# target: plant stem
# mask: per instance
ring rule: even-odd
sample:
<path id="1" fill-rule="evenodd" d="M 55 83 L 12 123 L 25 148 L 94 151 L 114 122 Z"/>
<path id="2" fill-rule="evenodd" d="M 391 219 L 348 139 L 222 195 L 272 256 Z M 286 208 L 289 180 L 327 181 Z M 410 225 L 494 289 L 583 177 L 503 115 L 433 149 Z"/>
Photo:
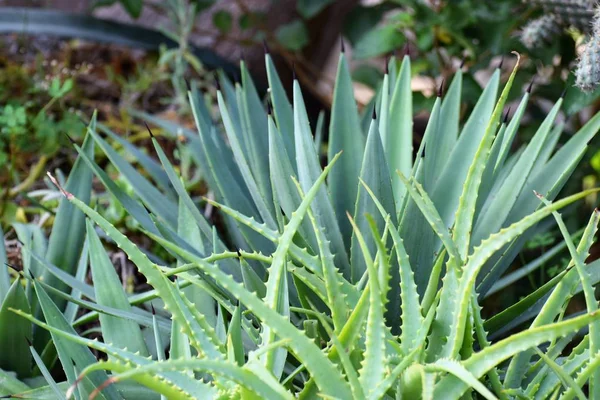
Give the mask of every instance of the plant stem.
<path id="1" fill-rule="evenodd" d="M 26 179 L 14 187 L 9 191 L 9 196 L 13 197 L 25 190 L 35 183 L 38 178 L 43 171 L 48 160 L 48 158 L 46 155 L 42 155 L 37 162 L 35 166 L 31 169 L 29 174 Z"/>

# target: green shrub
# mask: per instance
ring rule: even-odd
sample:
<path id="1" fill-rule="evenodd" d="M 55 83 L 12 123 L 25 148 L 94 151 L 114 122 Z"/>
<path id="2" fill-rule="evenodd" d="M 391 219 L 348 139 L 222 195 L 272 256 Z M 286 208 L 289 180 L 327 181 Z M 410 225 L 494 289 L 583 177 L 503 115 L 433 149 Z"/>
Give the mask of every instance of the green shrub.
<path id="1" fill-rule="evenodd" d="M 322 170 L 298 82 L 294 81 L 292 108 L 267 53 L 266 60 L 272 106 L 266 112 L 243 63 L 241 83 L 234 85 L 221 75 L 217 98 L 225 138 L 201 96 L 192 89 L 190 100 L 200 135 L 180 129 L 217 201 L 205 200 L 220 209 L 226 231 L 218 233 L 198 208 L 156 139 L 152 139 L 162 167 L 135 147 L 128 147 L 156 184 L 145 178 L 91 127 L 79 157 L 139 224 L 144 232 L 177 259 L 177 265 L 168 265 L 146 253 L 86 203 L 90 177 L 64 187 L 52 177 L 64 195 L 60 208 L 68 210 L 77 233 L 62 239 L 64 248 L 86 236 L 81 252 L 88 255 L 95 286 L 82 283 L 86 261 L 64 273 L 66 261 L 49 262 L 38 256 L 39 268 L 74 289 L 71 295 L 56 289 L 44 279 L 26 279 L 41 313 L 30 312 L 22 294 L 11 294 L 6 313 L 25 326 L 23 318 L 49 331 L 69 383 L 56 384 L 38 360 L 34 342 L 31 352 L 50 385 L 27 392 L 29 397 L 67 394 L 82 398 L 97 394 L 105 398 L 147 398 L 156 392 L 169 399 L 208 398 L 424 398 L 457 399 L 474 391 L 486 398 L 580 396 L 586 383 L 592 396 L 599 390 L 597 305 L 592 288 L 600 279 L 600 261 L 584 265 L 600 216 L 595 212 L 576 247 L 557 210 L 596 191 L 586 191 L 552 203 L 600 127 L 598 114 L 555 152 L 563 124 L 554 124 L 563 100 L 558 100 L 529 144 L 512 155 L 510 149 L 530 94 L 526 92 L 510 122 L 501 116 L 517 67 L 497 100 L 500 71 L 494 73 L 459 135 L 462 73 L 458 71 L 444 98 L 437 97 L 423 140 L 413 161 L 410 60 L 391 60 L 377 100 L 362 116 L 357 111 L 345 55 L 341 54 L 328 137 L 328 166 Z M 489 292 L 502 290 L 511 280 L 499 281 L 528 238 L 548 227 L 538 223 L 553 213 L 571 255 L 571 262 L 541 288 L 485 320 L 480 305 Z M 152 290 L 127 297 L 92 224 L 96 224 L 125 253 L 152 286 Z M 135 198 L 127 194 L 95 164 L 90 150 L 96 143 L 135 190 Z M 103 341 L 89 340 L 73 328 L 99 318 Z M 582 315 L 565 315 L 570 298 L 583 290 L 588 312 Z M 7 374 L 0 386 L 4 393 L 24 393 L 29 387 Z M 66 301 L 91 311 L 71 321 L 62 311 Z M 88 348 L 107 354 L 107 359 L 98 362 Z M 151 301 L 158 310 L 151 315 L 141 305 Z M 168 127 L 166 122 L 150 118 L 152 122 Z"/>

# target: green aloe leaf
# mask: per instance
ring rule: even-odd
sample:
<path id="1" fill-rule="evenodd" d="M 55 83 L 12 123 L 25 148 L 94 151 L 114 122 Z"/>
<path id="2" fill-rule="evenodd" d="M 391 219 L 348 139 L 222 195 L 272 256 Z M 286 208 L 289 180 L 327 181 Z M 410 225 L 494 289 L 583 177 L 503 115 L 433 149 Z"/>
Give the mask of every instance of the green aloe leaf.
<path id="1" fill-rule="evenodd" d="M 365 334 L 365 347 L 364 360 L 361 367 L 359 377 L 363 392 L 368 394 L 374 389 L 372 383 L 382 381 L 386 372 L 387 362 L 385 350 L 385 344 L 386 330 L 384 314 L 385 308 L 381 298 L 385 295 L 382 290 L 378 272 L 373 259 L 364 238 L 354 220 L 350 219 L 355 232 L 356 238 L 360 246 L 366 264 L 369 280 L 368 284 L 370 288 L 369 307 L 367 319 L 367 326 Z M 379 252 L 378 257 L 387 257 L 387 254 L 380 254 Z"/>
<path id="2" fill-rule="evenodd" d="M 346 295 L 344 295 L 342 281 L 344 280 L 334 262 L 334 258 L 322 227 L 318 225 L 318 222 L 309 208 L 308 214 L 317 238 L 319 252 L 322 265 L 324 285 L 327 296 L 326 303 L 330 309 L 334 328 L 334 333 L 338 335 L 346 322 L 350 311 L 346 302 Z M 298 270 L 303 271 L 304 269 Z"/>
<path id="3" fill-rule="evenodd" d="M 84 160 L 89 167 L 106 188 L 135 220 L 146 230 L 158 234 L 159 232 L 152 220 L 148 211 L 144 207 L 131 197 L 113 181 L 107 173 L 99 167 L 95 161 L 86 154 L 76 143 L 74 146 L 78 152 L 80 157 Z"/>
<path id="4" fill-rule="evenodd" d="M 270 193 L 268 199 L 262 192 L 258 182 L 252 172 L 252 168 L 249 159 L 250 152 L 243 149 L 241 127 L 236 127 L 228 107 L 230 103 L 226 103 L 221 92 L 217 92 L 218 103 L 226 133 L 237 164 L 254 202 L 262 219 L 269 227 L 274 228 L 277 226 L 274 218 L 274 212 Z M 265 112 L 261 108 L 261 113 Z"/>
<path id="5" fill-rule="evenodd" d="M 440 116 L 441 98 L 437 97 L 431 112 L 424 135 L 417 153 L 417 159 L 414 164 L 411 175 L 414 176 L 417 170 L 422 170 L 423 184 L 426 191 L 432 189 L 439 173 L 436 169 L 436 165 L 442 157 L 440 153 L 444 150 L 440 146 L 442 145 L 441 140 L 446 136 L 447 132 L 442 127 Z M 427 149 L 427 157 L 425 157 L 425 149 Z M 445 127 L 445 123 L 442 125 Z"/>
<path id="6" fill-rule="evenodd" d="M 438 175 L 442 172 L 445 162 L 450 155 L 458 139 L 462 89 L 463 75 L 462 69 L 457 70 L 447 91 L 443 99 L 440 114 L 440 120 L 444 121 L 443 128 L 443 134 L 439 132 L 439 137 L 433 135 L 437 140 L 433 139 L 430 143 L 429 151 L 431 151 L 433 161 L 436 165 L 432 168 Z"/>
<path id="7" fill-rule="evenodd" d="M 227 337 L 228 360 L 240 366 L 244 365 L 245 359 L 242 339 L 241 318 L 241 307 L 236 307 L 230 321 Z"/>
<path id="8" fill-rule="evenodd" d="M 85 281 L 89 271 L 88 266 L 89 245 L 86 241 L 82 250 L 75 275 L 74 279 L 81 282 Z M 73 302 L 69 302 L 66 307 L 64 313 L 66 319 L 71 323 L 74 321 L 79 310 L 79 305 Z M 71 297 L 79 299 L 82 297 L 82 292 L 74 287 L 71 292 Z"/>
<path id="9" fill-rule="evenodd" d="M 5 266 L 5 264 L 7 261 L 6 251 L 4 243 L 4 240 L 0 240 L 0 266 L 1 264 L 0 271 L 0 305 L 7 294 L 11 285 L 8 270 Z M 4 233 L 0 226 L 0 238 L 4 238 Z"/>
<path id="10" fill-rule="evenodd" d="M 387 218 L 387 223 L 394 245 L 394 249 L 396 253 L 400 279 L 399 286 L 400 287 L 401 327 L 400 343 L 405 355 L 412 351 L 417 338 L 419 329 L 423 327 L 423 317 L 413 273 L 408 256 L 404 247 L 402 239 L 397 229 L 391 221 L 391 216 L 385 209 L 375 194 L 365 182 L 361 179 L 361 184 L 369 195 L 376 206 L 381 216 Z M 393 287 L 391 293 L 395 293 Z"/>
<path id="11" fill-rule="evenodd" d="M 34 224 L 26 224 L 14 223 L 13 226 L 18 238 L 23 244 L 21 252 L 23 267 L 23 272 L 27 277 L 31 272 L 36 276 L 41 276 L 44 272 L 42 264 L 47 261 L 42 256 L 46 254 L 47 248 L 47 239 L 40 227 Z M 35 297 L 32 293 L 32 289 L 28 281 L 25 290 L 28 299 L 31 305 L 35 305 Z M 58 273 L 62 274 L 69 275 L 61 269 L 56 267 Z"/>
<path id="12" fill-rule="evenodd" d="M 245 131 L 246 139 L 249 151 L 247 152 L 253 175 L 264 199 L 272 215 L 275 213 L 272 196 L 273 192 L 271 185 L 270 177 L 269 160 L 263 155 L 269 150 L 268 137 L 263 133 L 267 132 L 267 117 L 262 103 L 243 60 L 240 65 L 242 85 L 241 96 L 241 106 L 242 126 Z"/>
<path id="13" fill-rule="evenodd" d="M 580 400 L 586 400 L 587 398 L 580 387 L 577 384 L 573 378 L 568 374 L 553 360 L 544 353 L 537 348 L 533 348 L 536 352 L 542 359 L 553 371 L 560 379 L 563 383 L 566 389 L 572 389 L 576 393 Z"/>
<path id="14" fill-rule="evenodd" d="M 32 339 L 32 328 L 30 322 L 9 310 L 12 308 L 28 313 L 30 312 L 30 307 L 20 279 L 15 279 L 4 299 L 0 307 L 0 345 L 0 368 L 6 370 L 16 372 L 21 379 L 29 376 L 31 372 L 31 358 L 26 355 L 29 353 L 29 344 Z"/>
<path id="15" fill-rule="evenodd" d="M 114 267 L 102 245 L 91 223 L 87 220 L 87 238 L 89 246 L 89 257 L 97 303 L 126 311 L 131 311 L 131 306 L 124 291 L 120 280 L 115 271 Z M 120 347 L 125 348 L 133 352 L 138 352 L 143 356 L 148 356 L 148 352 L 140 329 L 138 324 L 128 319 L 105 315 L 101 314 L 99 318 L 102 329 L 103 340 Z"/>
<path id="16" fill-rule="evenodd" d="M 340 151 L 344 152 L 339 164 L 332 170 L 328 186 L 331 193 L 331 198 L 342 236 L 345 240 L 346 249 L 350 247 L 349 239 L 352 231 L 345 213 L 352 213 L 355 209 L 355 201 L 357 194 L 360 166 L 356 161 L 362 159 L 364 151 L 364 137 L 359 127 L 359 121 L 352 80 L 345 54 L 341 53 L 339 59 L 335 86 L 333 96 L 333 100 L 329 132 L 328 157 L 329 162 Z"/>
<path id="17" fill-rule="evenodd" d="M 563 313 L 568 301 L 573 295 L 579 283 L 579 276 L 576 268 L 571 268 L 558 283 L 546 301 L 543 308 L 538 312 L 530 327 L 533 328 L 549 324 L 559 315 Z M 533 354 L 532 350 L 519 354 L 513 358 L 508 366 L 505 381 L 505 386 L 509 388 L 518 387 L 523 379 L 530 359 Z M 583 259 L 587 258 L 589 250 L 593 242 L 594 234 L 597 228 L 592 224 L 588 224 L 577 248 L 577 252 Z M 573 266 L 575 262 L 571 261 L 567 267 Z M 554 205 L 558 204 L 555 201 Z"/>
<path id="18" fill-rule="evenodd" d="M 295 160 L 294 129 L 293 110 L 280 79 L 270 54 L 266 52 L 265 57 L 265 62 L 270 91 L 271 101 L 273 106 L 274 114 L 278 129 L 281 133 L 285 148 L 289 156 L 290 160 Z M 293 166 L 295 171 L 295 163 Z M 270 172 L 274 172 L 272 168 Z"/>
<path id="19" fill-rule="evenodd" d="M 176 226 L 177 213 L 176 212 L 176 203 L 160 191 L 145 178 L 129 163 L 120 155 L 103 139 L 94 131 L 88 128 L 88 131 L 112 163 L 125 178 L 134 189 L 137 196 L 141 199 L 151 212 L 163 219 L 168 226 L 172 228 Z M 93 159 L 92 155 L 88 155 L 89 159 Z"/>
<path id="20" fill-rule="evenodd" d="M 380 201 L 388 214 L 394 214 L 393 224 L 395 221 L 395 211 L 390 178 L 383 148 L 381 143 L 377 120 L 373 118 L 368 136 L 361 167 L 360 178 L 373 192 Z M 372 199 L 361 184 L 359 188 L 354 209 L 354 219 L 358 228 L 358 232 L 369 232 L 369 224 L 366 217 L 367 214 L 374 216 L 378 229 L 382 230 L 384 223 L 384 217 L 380 215 Z M 366 270 L 366 264 L 361 252 L 356 229 L 352 236 L 351 257 L 352 273 L 351 280 L 355 282 L 361 279 Z M 376 249 L 375 240 L 368 236 L 364 239 L 368 249 L 373 253 Z M 398 282 L 397 274 L 395 274 L 394 284 Z M 394 298 L 392 307 L 397 305 Z"/>
<path id="21" fill-rule="evenodd" d="M 489 390 L 486 386 L 482 384 L 479 380 L 460 363 L 454 360 L 448 359 L 441 359 L 426 366 L 426 369 L 432 371 L 442 371 L 453 375 L 478 392 L 485 398 L 489 400 L 493 400 L 498 399 Z"/>
<path id="22" fill-rule="evenodd" d="M 85 240 L 85 216 L 65 199 L 61 199 L 54 222 L 52 232 L 49 238 L 47 251 L 45 257 L 48 261 L 68 273 L 74 275 Z M 82 159 L 78 157 L 69 176 L 65 188 L 79 197 L 86 203 L 90 202 L 92 179 L 92 172 Z M 62 290 L 68 289 L 65 285 L 47 271 L 43 271 L 41 278 L 47 283 Z M 90 134 L 87 134 L 81 149 L 90 157 L 94 155 L 94 142 Z M 95 132 L 95 114 L 87 130 Z M 61 310 L 65 308 L 64 300 L 54 299 Z M 32 305 L 34 311 L 36 306 Z M 36 343 L 36 348 L 40 348 Z"/>
<path id="23" fill-rule="evenodd" d="M 479 378 L 489 370 L 503 361 L 518 353 L 543 343 L 576 331 L 596 320 L 600 317 L 600 314 L 595 313 L 581 316 L 562 322 L 554 323 L 540 327 L 534 328 L 515 334 L 476 353 L 468 359 L 462 362 L 463 366 L 477 378 Z M 434 393 L 435 398 L 439 396 L 450 399 L 457 399 L 467 390 L 468 386 L 458 379 L 453 376 L 444 376 L 436 386 Z"/>
<path id="24" fill-rule="evenodd" d="M 497 69 L 492 76 L 465 124 L 455 146 L 443 166 L 435 186 L 429 195 L 439 214 L 446 231 L 452 227 L 459 200 L 467 173 L 484 133 L 482 126 L 486 126 L 490 119 L 496 102 L 500 74 Z M 435 258 L 435 254 L 439 251 L 440 241 L 427 225 L 424 217 L 414 203 L 408 202 L 404 214 L 400 232 L 405 241 L 405 245 L 411 259 L 419 292 L 423 293 L 427 286 Z M 423 251 L 423 249 L 430 249 L 430 251 Z"/>
<path id="25" fill-rule="evenodd" d="M 339 155 L 333 158 L 331 162 L 308 192 L 300 205 L 284 229 L 278 242 L 278 246 L 273 256 L 273 260 L 268 270 L 269 276 L 266 285 L 266 294 L 264 300 L 267 306 L 276 311 L 289 318 L 289 298 L 286 275 L 286 270 L 285 265 L 289 248 L 300 225 L 312 202 L 318 193 L 326 177 L 335 164 L 339 157 Z M 285 353 L 279 349 L 275 349 L 272 351 L 267 351 L 264 359 L 265 367 L 269 370 L 273 370 L 275 377 L 280 377 L 283 369 L 285 358 Z M 262 346 L 268 346 L 277 340 L 277 337 L 268 325 L 263 327 Z M 278 369 L 274 369 L 277 358 Z"/>
<path id="26" fill-rule="evenodd" d="M 271 117 L 269 117 L 269 157 L 271 173 L 272 185 L 275 195 L 274 195 L 286 216 L 290 218 L 295 210 L 298 208 L 302 200 L 291 178 L 295 174 L 291 160 L 284 145 L 282 135 L 275 125 Z M 305 219 L 299 229 L 300 235 L 313 250 L 317 248 L 316 240 L 309 221 Z"/>
<path id="27" fill-rule="evenodd" d="M 77 335 L 74 331 L 61 329 L 43 322 L 29 315 L 16 310 L 15 312 L 39 326 L 50 331 L 56 338 L 60 339 L 62 343 L 70 344 L 81 349 L 88 351 L 86 347 L 105 353 L 111 357 L 110 361 L 88 364 L 86 368 L 82 369 L 79 379 L 84 381 L 95 375 L 106 375 L 103 370 L 108 368 L 98 368 L 98 365 L 112 365 L 114 370 L 120 371 L 131 368 L 136 369 L 146 365 L 153 364 L 152 360 L 111 345 L 95 340 L 88 339 Z M 186 395 L 191 398 L 190 393 L 203 393 L 210 399 L 214 394 L 212 387 L 187 375 L 174 371 L 168 371 L 150 376 L 155 388 L 173 391 L 176 391 L 177 395 Z M 137 395 L 147 395 L 148 391 L 139 391 L 139 385 L 138 385 Z M 71 383 L 70 390 L 78 389 L 79 385 L 74 386 Z M 94 373 L 90 374 L 90 371 L 102 372 L 98 374 Z M 105 379 L 102 383 L 106 383 Z"/>
<path id="28" fill-rule="evenodd" d="M 158 372 L 173 370 L 197 370 L 207 372 L 218 376 L 222 376 L 242 386 L 246 389 L 252 391 L 255 397 L 250 397 L 257 399 L 263 398 L 268 399 L 283 399 L 288 400 L 293 399 L 293 396 L 271 376 L 267 372 L 253 365 L 253 368 L 241 367 L 226 361 L 193 359 L 194 360 L 171 360 L 154 363 L 134 369 L 130 368 L 126 369 L 112 379 L 117 382 L 127 379 L 134 379 L 143 384 L 149 385 L 152 384 L 153 376 Z M 196 393 L 192 398 L 175 390 L 171 390 L 167 393 L 170 394 L 169 399 L 193 399 L 198 398 Z M 99 363 L 96 368 L 104 368 L 104 365 Z"/>
<path id="29" fill-rule="evenodd" d="M 329 396 L 348 398 L 351 394 L 351 390 L 337 369 L 313 342 L 282 316 L 262 302 L 258 297 L 248 291 L 230 277 L 211 264 L 205 263 L 199 263 L 199 267 L 221 284 L 225 288 L 230 291 L 252 312 L 264 321 L 269 321 L 270 328 L 279 336 L 290 340 L 288 346 L 297 358 L 303 362 L 306 368 L 311 374 L 322 393 Z"/>
<path id="30" fill-rule="evenodd" d="M 409 176 L 412 168 L 413 138 L 413 118 L 411 80 L 411 65 L 409 56 L 405 55 L 400 68 L 391 97 L 389 113 L 389 126 L 382 141 L 383 146 L 389 166 L 389 173 L 392 178 L 393 176 L 392 185 L 396 207 L 399 211 L 403 196 L 406 191 L 403 185 L 396 177 L 396 171 L 399 171 L 406 176 Z"/>
<path id="31" fill-rule="evenodd" d="M 314 150 L 312 135 L 304 102 L 298 81 L 294 79 L 294 132 L 298 177 L 302 190 L 307 192 L 320 175 L 321 169 L 318 155 Z M 331 242 L 331 249 L 335 257 L 335 261 L 346 279 L 350 279 L 351 270 L 349 259 L 341 232 L 335 214 L 331 199 L 326 188 L 322 187 L 316 197 L 311 207 L 319 223 L 326 231 Z"/>
<path id="32" fill-rule="evenodd" d="M 474 227 L 473 240 L 473 244 L 478 244 L 481 239 L 498 230 L 502 225 L 516 201 L 531 172 L 549 133 L 562 104 L 562 99 L 560 99 L 548 114 L 529 144 L 521 155 L 509 174 L 503 181 L 499 190 L 493 193 L 493 197 L 490 197 L 483 206 L 480 217 Z"/>
<path id="33" fill-rule="evenodd" d="M 55 346 L 60 360 L 68 380 L 70 384 L 74 384 L 77 377 L 74 371 L 81 371 L 86 367 L 96 362 L 96 358 L 89 349 L 84 346 L 72 342 L 51 332 L 52 340 Z M 76 333 L 42 287 L 34 280 L 33 284 L 43 315 L 49 326 L 53 326 L 57 329 L 76 335 Z M 88 376 L 79 384 L 80 391 L 88 395 L 102 384 L 109 377 L 103 372 L 96 372 Z M 102 390 L 99 398 L 108 399 L 122 399 L 115 388 L 110 387 Z"/>
<path id="34" fill-rule="evenodd" d="M 15 377 L 14 374 L 0 369 L 0 395 L 3 396 L 25 392 L 32 389 L 27 385 Z"/>
<path id="35" fill-rule="evenodd" d="M 207 322 L 205 317 L 183 296 L 178 287 L 165 276 L 156 265 L 125 236 L 95 211 L 68 192 L 64 192 L 68 199 L 103 229 L 129 257 L 139 269 L 141 273 L 145 275 L 149 284 L 155 288 L 173 316 L 181 321 L 186 333 L 190 338 L 191 344 L 201 353 L 212 359 L 219 359 L 223 357 L 224 351 L 215 334 L 214 330 Z"/>
<path id="36" fill-rule="evenodd" d="M 449 354 L 456 355 L 461 346 L 468 315 L 468 305 L 470 298 L 471 292 L 474 288 L 477 275 L 487 260 L 497 251 L 505 245 L 509 243 L 526 230 L 553 212 L 586 196 L 586 193 L 593 193 L 599 190 L 599 189 L 579 193 L 561 200 L 549 206 L 543 208 L 489 237 L 481 243 L 481 246 L 474 249 L 462 271 L 459 284 L 458 294 L 459 298 L 455 305 L 453 313 L 456 322 L 450 326 L 452 331 L 446 349 L 451 349 Z"/>
<path id="37" fill-rule="evenodd" d="M 51 389 L 58 400 L 66 400 L 65 393 L 58 386 L 51 374 L 46 367 L 43 361 L 33 346 L 30 346 L 29 349 L 32 355 L 37 367 L 40 371 Z"/>
<path id="38" fill-rule="evenodd" d="M 481 179 L 485 169 L 486 163 L 498 125 L 499 125 L 503 108 L 511 89 L 514 78 L 518 69 L 520 56 L 517 55 L 517 61 L 489 120 L 483 136 L 480 142 L 471 165 L 470 165 L 459 201 L 458 208 L 456 214 L 452 238 L 456 244 L 461 261 L 465 260 L 470 249 L 471 241 L 471 233 L 473 229 L 473 224 L 478 195 L 481 183 Z"/>
<path id="39" fill-rule="evenodd" d="M 563 271 L 527 296 L 520 300 L 516 303 L 491 317 L 485 321 L 484 325 L 490 332 L 494 332 L 503 327 L 508 323 L 526 312 L 549 293 L 563 278 L 568 271 Z"/>
<path id="40" fill-rule="evenodd" d="M 165 172 L 161 167 L 160 164 L 139 148 L 130 142 L 130 141 L 114 132 L 106 126 L 102 124 L 98 124 L 98 129 L 103 132 L 120 145 L 124 149 L 132 155 L 138 162 L 149 174 L 157 184 L 161 187 L 164 192 L 173 194 L 168 178 Z"/>
<path id="41" fill-rule="evenodd" d="M 494 172 L 493 176 L 497 177 L 499 173 L 502 169 L 508 156 L 519 126 L 526 109 L 530 95 L 528 91 L 523 96 L 519 105 L 507 127 L 504 135 L 502 139 L 501 147 L 499 153 L 493 166 Z"/>
<path id="42" fill-rule="evenodd" d="M 580 279 L 583 291 L 588 313 L 595 313 L 598 309 L 598 303 L 595 296 L 595 289 L 592 284 L 588 271 L 584 265 L 584 261 L 577 250 L 562 218 L 556 210 L 553 214 L 566 243 L 570 254 Z M 594 322 L 589 325 L 589 332 L 590 354 L 594 355 L 598 353 L 600 345 L 600 324 Z M 589 383 L 589 390 L 592 398 L 596 398 L 600 396 L 600 370 L 592 374 Z M 595 210 L 590 220 L 586 229 L 593 231 L 595 233 L 598 229 L 598 224 L 600 220 L 600 212 Z M 544 204 L 549 205 L 552 203 L 540 196 L 540 198 Z"/>

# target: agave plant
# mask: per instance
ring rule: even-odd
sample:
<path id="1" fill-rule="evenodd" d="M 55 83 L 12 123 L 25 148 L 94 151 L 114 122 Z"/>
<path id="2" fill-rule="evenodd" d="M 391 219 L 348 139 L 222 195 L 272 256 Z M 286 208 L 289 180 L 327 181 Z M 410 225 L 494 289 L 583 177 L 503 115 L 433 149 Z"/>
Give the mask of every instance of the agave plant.
<path id="1" fill-rule="evenodd" d="M 25 276 L 41 309 L 39 316 L 9 302 L 6 310 L 49 331 L 68 382 L 56 384 L 41 362 L 37 364 L 49 386 L 27 391 L 23 383 L 7 375 L 8 392 L 36 398 L 56 396 L 123 398 L 149 397 L 149 390 L 170 399 L 207 398 L 441 398 L 454 399 L 475 391 L 485 398 L 583 396 L 584 384 L 595 397 L 598 386 L 598 314 L 592 286 L 600 280 L 600 262 L 585 263 L 600 217 L 595 211 L 576 247 L 557 211 L 594 191 L 586 191 L 552 203 L 600 126 L 600 116 L 595 117 L 555 152 L 563 124 L 554 124 L 563 100 L 559 99 L 527 146 L 513 154 L 509 152 L 530 94 L 525 93 L 510 123 L 501 115 L 516 72 L 516 66 L 498 99 L 500 71 L 495 71 L 459 135 L 462 71 L 458 71 L 444 99 L 437 97 L 422 143 L 413 161 L 410 60 L 391 60 L 378 96 L 361 117 L 357 110 L 345 55 L 341 53 L 328 138 L 328 166 L 322 170 L 298 82 L 294 81 L 292 107 L 267 53 L 266 60 L 272 106 L 266 111 L 242 62 L 242 83 L 234 85 L 221 75 L 217 98 L 222 124 L 213 123 L 210 108 L 194 89 L 189 95 L 200 135 L 180 129 L 217 200 L 205 200 L 221 210 L 227 230 L 224 237 L 212 227 L 189 194 L 157 140 L 152 139 L 160 164 L 120 139 L 157 184 L 146 179 L 91 127 L 79 157 L 139 224 L 141 230 L 179 261 L 171 266 L 140 249 L 68 186 L 55 182 L 65 196 L 60 206 L 79 216 L 86 232 L 85 249 L 94 280 L 93 288 L 44 257 L 34 256 L 40 267 L 72 289 L 71 295 L 35 277 Z M 489 294 L 503 289 L 523 273 L 518 270 L 500 280 L 528 238 L 548 225 L 538 224 L 553 213 L 573 260 L 556 277 L 507 309 L 484 320 L 479 303 Z M 127 297 L 119 282 L 93 224 L 127 254 L 153 290 Z M 97 144 L 134 189 L 136 199 L 126 193 L 94 162 L 89 143 Z M 66 318 L 51 297 L 91 310 L 74 321 Z M 73 328 L 99 318 L 103 341 L 90 340 Z M 588 312 L 582 315 L 565 315 L 570 298 L 583 290 Z M 163 308 L 149 315 L 143 304 L 152 301 Z M 89 348 L 107 354 L 107 359 L 97 363 Z M 165 122 L 149 117 L 150 121 L 171 129 Z M 533 319 L 530 327 L 509 335 Z"/>

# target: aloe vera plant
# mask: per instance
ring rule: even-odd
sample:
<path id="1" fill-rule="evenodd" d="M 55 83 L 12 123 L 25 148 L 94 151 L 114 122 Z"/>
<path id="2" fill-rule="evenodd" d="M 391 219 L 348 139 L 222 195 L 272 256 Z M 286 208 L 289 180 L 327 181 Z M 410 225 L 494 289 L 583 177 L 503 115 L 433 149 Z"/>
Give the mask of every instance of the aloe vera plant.
<path id="1" fill-rule="evenodd" d="M 91 126 L 85 143 L 96 143 L 134 189 L 136 199 L 127 194 L 96 164 L 88 147 L 75 146 L 81 160 L 139 224 L 141 230 L 178 260 L 169 266 L 143 251 L 88 204 L 79 192 L 54 180 L 76 216 L 87 216 L 84 247 L 94 280 L 94 287 L 42 257 L 36 258 L 47 271 L 72 290 L 70 294 L 42 280 L 25 276 L 42 314 L 19 306 L 19 294 L 5 307 L 9 313 L 49 331 L 68 382 L 57 384 L 38 362 L 49 386 L 35 389 L 7 374 L 0 386 L 2 391 L 27 396 L 149 398 L 149 391 L 170 399 L 215 398 L 348 398 L 457 399 L 474 392 L 484 398 L 584 396 L 582 387 L 595 394 L 598 388 L 598 310 L 592 287 L 600 280 L 600 262 L 585 263 L 600 217 L 595 211 L 577 246 L 556 211 L 590 194 L 592 190 L 554 201 L 600 126 L 600 116 L 595 116 L 559 149 L 554 149 L 563 127 L 556 120 L 563 99 L 558 100 L 528 145 L 515 153 L 509 152 L 530 95 L 526 92 L 510 122 L 501 116 L 517 67 L 498 96 L 500 72 L 496 70 L 465 124 L 459 123 L 462 71 L 458 71 L 445 96 L 436 99 L 423 140 L 413 160 L 410 59 L 391 60 L 378 95 L 361 116 L 353 99 L 346 57 L 341 53 L 329 131 L 328 164 L 323 170 L 298 81 L 294 81 L 292 105 L 288 100 L 268 53 L 266 57 L 271 103 L 266 112 L 243 63 L 241 83 L 233 84 L 220 75 L 217 102 L 222 124 L 216 124 L 204 99 L 193 89 L 189 95 L 199 135 L 148 116 L 149 121 L 188 138 L 187 145 L 216 198 L 205 202 L 219 209 L 224 218 L 225 235 L 210 225 L 157 141 L 152 139 L 160 164 L 130 145 L 126 147 L 157 185 L 142 175 Z M 573 261 L 536 291 L 486 320 L 482 315 L 480 301 L 510 283 L 514 272 L 500 280 L 526 241 L 554 215 Z M 129 257 L 153 288 L 147 292 L 126 296 L 100 242 L 96 226 Z M 103 341 L 90 340 L 73 328 L 99 318 Z M 583 290 L 588 310 L 584 315 L 566 315 L 570 298 Z M 72 321 L 58 307 L 66 302 L 90 311 Z M 96 362 L 87 348 L 107 354 L 106 360 Z M 151 313 L 142 305 L 151 301 L 164 306 Z M 532 320 L 531 327 L 507 335 Z"/>

